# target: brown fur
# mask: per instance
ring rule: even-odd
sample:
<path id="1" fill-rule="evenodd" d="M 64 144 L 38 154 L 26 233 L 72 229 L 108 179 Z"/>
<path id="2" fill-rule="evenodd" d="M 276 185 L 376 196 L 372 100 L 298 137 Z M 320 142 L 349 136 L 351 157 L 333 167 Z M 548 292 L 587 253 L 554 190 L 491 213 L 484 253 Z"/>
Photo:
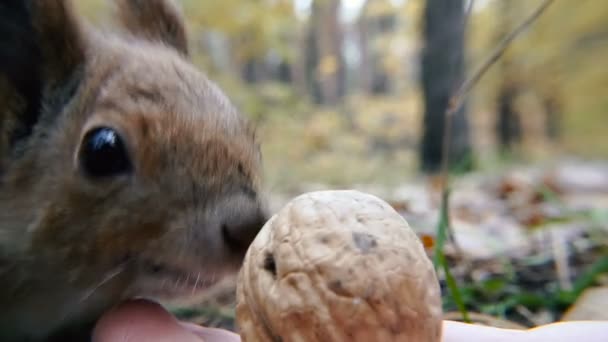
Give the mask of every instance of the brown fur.
<path id="1" fill-rule="evenodd" d="M 149 40 L 160 42 L 170 45 L 185 55 L 189 54 L 188 44 L 186 31 L 182 23 L 182 14 L 174 3 L 168 0 L 117 0 L 117 15 L 120 19 L 124 28 L 136 35 L 142 35 Z M 158 17 L 162 17 L 160 21 Z"/>
<path id="2" fill-rule="evenodd" d="M 143 296 L 161 299 L 190 295 L 209 286 L 239 266 L 246 248 L 266 219 L 259 194 L 261 161 L 253 130 L 220 89 L 187 61 L 188 49 L 184 26 L 178 11 L 163 1 L 118 0 L 121 16 L 131 34 L 123 36 L 101 34 L 80 23 L 73 15 L 69 3 L 61 0 L 25 1 L 30 22 L 19 22 L 32 36 L 23 37 L 30 46 L 22 49 L 22 62 L 0 54 L 0 285 L 0 341 L 44 340 L 52 337 L 86 334 L 101 312 L 125 298 Z M 113 127 L 123 139 L 134 168 L 132 173 L 102 180 L 88 178 L 79 167 L 78 153 L 83 136 L 91 129 L 100 125 Z M 12 63 L 33 75 L 30 79 L 22 79 L 11 71 Z M 221 232 L 226 226 L 235 243 L 225 239 Z M 17 12 L 20 0 L 12 0 Z"/>

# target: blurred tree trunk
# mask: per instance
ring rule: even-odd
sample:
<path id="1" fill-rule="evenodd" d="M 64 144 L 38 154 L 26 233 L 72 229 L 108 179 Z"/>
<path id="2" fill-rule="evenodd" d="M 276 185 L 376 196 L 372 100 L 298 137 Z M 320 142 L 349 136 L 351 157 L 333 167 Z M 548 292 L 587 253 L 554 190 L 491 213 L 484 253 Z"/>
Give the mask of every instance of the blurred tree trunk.
<path id="1" fill-rule="evenodd" d="M 296 38 L 297 39 L 295 47 L 296 53 L 294 64 L 292 70 L 292 83 L 296 93 L 304 97 L 311 95 L 309 91 L 309 83 L 308 79 L 309 75 L 309 51 L 308 53 L 309 45 L 309 37 L 310 31 L 307 26 L 300 26 L 298 30 Z"/>
<path id="2" fill-rule="evenodd" d="M 342 53 L 342 47 L 343 35 L 341 25 L 339 21 L 339 11 L 341 4 L 341 0 L 315 0 L 312 5 L 312 11 L 310 21 L 310 31 L 307 52 L 309 57 L 307 64 L 310 72 L 313 97 L 317 103 L 329 105 L 335 105 L 344 96 L 345 90 L 345 70 L 344 61 Z"/>
<path id="3" fill-rule="evenodd" d="M 561 137 L 562 106 L 561 98 L 560 94 L 556 86 L 550 89 L 545 91 L 542 99 L 545 112 L 545 133 L 548 139 L 554 143 L 559 141 Z"/>
<path id="4" fill-rule="evenodd" d="M 508 75 L 510 68 L 506 66 L 502 66 L 503 74 L 500 82 L 497 101 L 497 107 L 498 118 L 496 122 L 496 132 L 498 139 L 500 149 L 502 153 L 509 153 L 513 151 L 515 145 L 521 141 L 522 137 L 522 131 L 520 118 L 515 108 L 514 104 L 518 94 L 519 90 L 517 85 Z"/>
<path id="5" fill-rule="evenodd" d="M 284 83 L 291 83 L 293 78 L 292 75 L 293 70 L 293 66 L 288 60 L 284 59 L 282 59 L 278 65 L 277 65 L 274 78 L 279 82 Z"/>
<path id="6" fill-rule="evenodd" d="M 359 84 L 362 91 L 368 94 L 372 93 L 372 84 L 373 75 L 371 62 L 370 39 L 371 34 L 368 11 L 370 0 L 366 0 L 362 8 L 361 14 L 358 19 L 356 25 L 360 57 L 359 68 Z"/>
<path id="7" fill-rule="evenodd" d="M 496 103 L 496 110 L 497 116 L 495 131 L 501 153 L 505 154 L 509 154 L 513 152 L 515 147 L 522 141 L 522 127 L 521 118 L 515 107 L 515 102 L 519 94 L 521 83 L 517 68 L 513 61 L 510 51 L 507 50 L 499 61 L 497 67 L 500 73 L 500 78 Z M 516 11 L 515 4 L 511 1 L 503 1 L 498 3 L 498 11 L 496 14 L 499 19 L 499 28 L 496 35 L 496 41 L 501 41 L 512 31 L 514 24 L 512 19 L 516 17 Z"/>
<path id="8" fill-rule="evenodd" d="M 249 57 L 243 64 L 241 73 L 242 75 L 242 79 L 247 83 L 252 84 L 256 83 L 260 83 L 266 80 L 266 72 L 264 62 L 263 60 L 257 57 Z"/>
<path id="9" fill-rule="evenodd" d="M 427 0 L 424 16 L 424 38 L 425 48 L 423 48 L 421 77 L 425 106 L 423 134 L 420 153 L 421 167 L 424 172 L 435 172 L 439 171 L 441 164 L 446 111 L 451 97 L 464 78 L 464 0 Z M 468 170 L 472 167 L 472 151 L 469 133 L 469 124 L 465 105 L 453 116 L 450 143 L 450 168 L 457 166 L 461 171 Z"/>
<path id="10" fill-rule="evenodd" d="M 383 60 L 387 51 L 382 49 L 387 47 L 385 46 L 379 48 L 375 42 L 380 38 L 387 35 L 393 34 L 397 26 L 397 14 L 394 12 L 390 13 L 382 12 L 371 15 L 369 10 L 374 6 L 392 6 L 388 3 L 377 0 L 373 1 L 367 0 L 363 6 L 361 14 L 357 23 L 357 27 L 359 38 L 359 46 L 361 57 L 360 68 L 359 72 L 361 88 L 368 94 L 386 94 L 390 92 L 392 88 L 392 78 L 383 65 Z"/>
<path id="11" fill-rule="evenodd" d="M 314 7 L 310 17 L 304 46 L 303 44 L 304 66 L 304 71 L 305 81 L 309 93 L 314 103 L 318 104 L 323 102 L 322 93 L 319 82 L 316 79 L 316 71 L 319 64 L 319 48 L 317 42 L 317 31 L 315 27 L 318 23 L 318 14 L 315 14 Z"/>
<path id="12" fill-rule="evenodd" d="M 247 83 L 251 84 L 262 83 L 270 80 L 285 83 L 292 83 L 292 65 L 284 58 L 271 62 L 264 58 L 258 56 L 247 58 L 243 64 L 241 72 L 242 79 Z"/>

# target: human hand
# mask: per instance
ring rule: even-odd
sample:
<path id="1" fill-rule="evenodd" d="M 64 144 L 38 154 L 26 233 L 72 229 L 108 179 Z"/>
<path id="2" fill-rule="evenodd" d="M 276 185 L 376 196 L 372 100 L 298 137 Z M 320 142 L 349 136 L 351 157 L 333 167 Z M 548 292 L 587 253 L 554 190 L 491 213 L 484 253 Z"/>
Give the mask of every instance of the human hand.
<path id="1" fill-rule="evenodd" d="M 93 342 L 128 342 L 132 341 L 169 342 L 241 342 L 240 337 L 236 334 L 226 330 L 202 327 L 191 323 L 180 322 L 160 305 L 156 303 L 144 300 L 133 300 L 124 303 L 106 313 L 97 323 L 93 333 Z"/>
<path id="2" fill-rule="evenodd" d="M 93 336 L 93 342 L 118 342 L 139 341 L 162 342 L 166 341 L 179 342 L 241 342 L 240 337 L 236 334 L 222 329 L 208 328 L 189 323 L 180 322 L 161 306 L 155 303 L 143 300 L 134 300 L 125 303 L 105 314 L 96 325 Z M 468 324 L 452 321 L 444 321 L 443 328 L 443 342 L 483 342 L 487 341 L 538 342 L 544 341 L 561 342 L 583 340 L 587 342 L 601 342 L 608 341 L 608 322 L 573 322 L 552 324 L 528 330 L 511 330 Z"/>

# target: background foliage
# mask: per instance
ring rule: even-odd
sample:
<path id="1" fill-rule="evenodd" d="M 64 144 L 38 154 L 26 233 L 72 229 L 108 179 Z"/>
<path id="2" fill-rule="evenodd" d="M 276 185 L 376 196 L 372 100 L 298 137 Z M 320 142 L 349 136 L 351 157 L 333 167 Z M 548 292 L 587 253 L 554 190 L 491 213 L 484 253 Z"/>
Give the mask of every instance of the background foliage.
<path id="1" fill-rule="evenodd" d="M 271 0 L 251 1 L 229 0 L 217 1 L 181 0 L 187 18 L 197 64 L 222 86 L 245 113 L 257 121 L 262 135 L 269 186 L 282 188 L 310 182 L 322 182 L 338 186 L 359 183 L 397 182 L 418 169 L 418 151 L 424 111 L 419 79 L 421 50 L 424 45 L 421 32 L 424 1 L 352 0 Z M 501 85 L 508 80 L 516 85 L 517 93 L 509 100 L 521 123 L 522 138 L 510 155 L 530 162 L 563 155 L 603 158 L 608 157 L 608 122 L 606 118 L 608 107 L 608 71 L 604 65 L 608 50 L 608 5 L 601 1 L 583 0 L 578 2 L 558 1 L 519 39 L 508 49 L 504 58 L 508 62 L 494 68 L 483 78 L 472 95 L 468 109 L 474 151 L 481 167 L 493 167 L 499 158 L 495 129 Z M 487 0 L 476 2 L 466 33 L 466 65 L 468 70 L 479 63 L 497 43 L 501 35 L 508 31 L 537 5 L 539 1 L 519 0 Z M 97 23 L 111 27 L 107 1 L 101 0 L 82 0 L 77 2 L 80 9 Z M 553 139 L 545 134 L 549 112 L 554 110 L 560 137 Z"/>

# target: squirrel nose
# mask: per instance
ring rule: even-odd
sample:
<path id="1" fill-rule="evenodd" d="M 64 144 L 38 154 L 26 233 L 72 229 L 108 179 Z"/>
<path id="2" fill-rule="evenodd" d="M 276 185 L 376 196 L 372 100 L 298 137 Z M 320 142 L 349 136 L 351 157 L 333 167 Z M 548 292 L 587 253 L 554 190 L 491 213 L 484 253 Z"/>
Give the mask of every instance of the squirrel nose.
<path id="1" fill-rule="evenodd" d="M 240 254 L 244 254 L 260 230 L 266 222 L 268 218 L 267 213 L 262 209 L 256 206 L 257 207 L 246 208 L 242 208 L 225 219 L 221 226 L 222 236 L 225 243 L 232 251 Z"/>

